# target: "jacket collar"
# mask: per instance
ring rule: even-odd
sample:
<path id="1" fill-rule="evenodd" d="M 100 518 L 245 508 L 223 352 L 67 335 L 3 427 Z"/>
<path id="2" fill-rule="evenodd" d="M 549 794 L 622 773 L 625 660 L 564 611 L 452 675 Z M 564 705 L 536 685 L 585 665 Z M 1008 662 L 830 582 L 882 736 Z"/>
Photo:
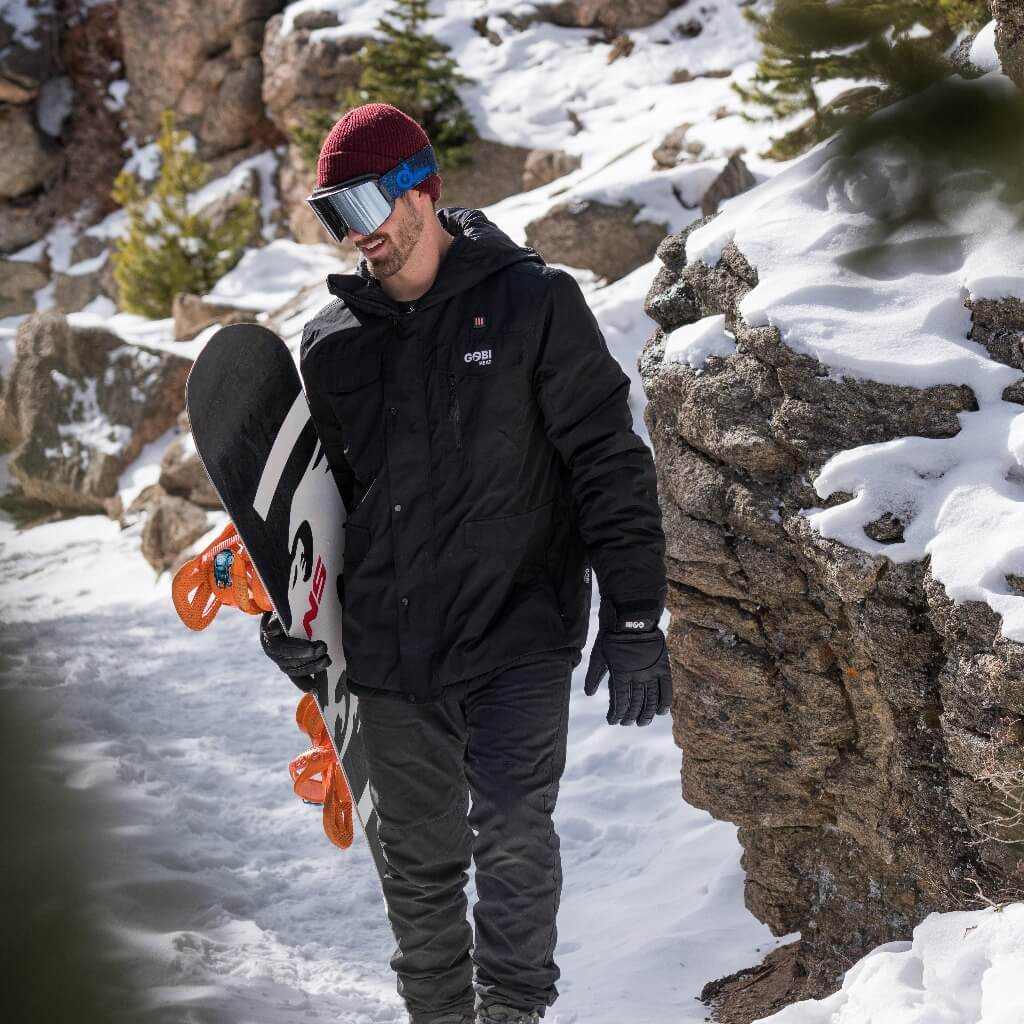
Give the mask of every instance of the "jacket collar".
<path id="1" fill-rule="evenodd" d="M 415 303 L 417 310 L 435 304 L 464 291 L 506 266 L 523 261 L 544 263 L 543 259 L 533 248 L 517 245 L 478 209 L 454 206 L 439 208 L 436 212 L 442 227 L 455 237 L 443 258 L 431 287 Z M 328 290 L 349 304 L 388 315 L 401 312 L 409 303 L 394 301 L 370 272 L 368 259 L 361 257 L 354 273 L 327 275 Z"/>

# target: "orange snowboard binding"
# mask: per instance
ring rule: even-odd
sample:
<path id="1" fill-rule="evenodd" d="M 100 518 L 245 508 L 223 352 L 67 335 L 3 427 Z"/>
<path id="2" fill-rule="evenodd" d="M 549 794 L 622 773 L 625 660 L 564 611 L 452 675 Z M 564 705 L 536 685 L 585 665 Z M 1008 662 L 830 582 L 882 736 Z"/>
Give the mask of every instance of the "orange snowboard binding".
<path id="1" fill-rule="evenodd" d="M 172 584 L 172 599 L 178 615 L 188 628 L 197 631 L 207 628 L 224 605 L 234 606 L 248 614 L 257 615 L 274 609 L 233 524 L 229 522 L 220 535 L 205 549 L 182 566 L 175 575 Z M 306 802 L 323 806 L 323 828 L 331 842 L 345 850 L 353 841 L 353 814 L 352 797 L 313 695 L 308 693 L 300 700 L 296 714 L 297 724 L 310 738 L 314 746 L 288 764 L 295 793 Z"/>

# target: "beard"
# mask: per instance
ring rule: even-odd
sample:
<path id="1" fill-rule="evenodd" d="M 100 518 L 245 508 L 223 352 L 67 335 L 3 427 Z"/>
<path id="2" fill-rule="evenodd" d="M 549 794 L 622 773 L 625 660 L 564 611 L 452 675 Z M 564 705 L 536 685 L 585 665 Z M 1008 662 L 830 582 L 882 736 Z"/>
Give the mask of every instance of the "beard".
<path id="1" fill-rule="evenodd" d="M 378 280 L 391 276 L 401 271 L 408 259 L 410 254 L 422 235 L 424 228 L 424 219 L 412 202 L 403 202 L 404 196 L 398 201 L 402 208 L 402 215 L 393 231 L 386 235 L 378 236 L 385 240 L 382 255 L 376 259 L 366 256 L 370 271 Z"/>

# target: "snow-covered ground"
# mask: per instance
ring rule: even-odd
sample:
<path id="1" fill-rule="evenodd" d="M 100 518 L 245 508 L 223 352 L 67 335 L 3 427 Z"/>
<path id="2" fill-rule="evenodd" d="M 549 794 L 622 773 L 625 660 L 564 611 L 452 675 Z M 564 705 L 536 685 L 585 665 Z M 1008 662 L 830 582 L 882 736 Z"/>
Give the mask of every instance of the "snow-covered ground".
<path id="1" fill-rule="evenodd" d="M 847 972 L 841 991 L 824 1000 L 799 1002 L 763 1020 L 760 1024 L 1019 1024 L 1024 1018 L 1024 903 L 1000 908 L 930 915 L 914 931 L 913 942 L 891 942 L 878 947 Z"/>
<path id="2" fill-rule="evenodd" d="M 19 533 L 0 522 L 0 591 L 4 596 L 1 658 L 4 687 L 32 688 L 55 717 L 63 784 L 110 802 L 113 817 L 102 838 L 112 864 L 84 897 L 106 905 L 115 945 L 132 952 L 155 1019 L 170 1005 L 218 1022 L 282 1024 L 319 1019 L 363 1024 L 404 1020 L 387 960 L 393 945 L 372 863 L 362 842 L 341 853 L 323 837 L 318 812 L 293 798 L 285 764 L 305 746 L 292 718 L 298 693 L 265 659 L 258 644 L 255 620 L 228 609 L 205 634 L 188 633 L 171 608 L 167 576 L 156 582 L 138 552 L 138 536 L 101 517 L 83 517 Z M 706 981 L 756 962 L 779 942 L 744 909 L 735 830 L 680 801 L 678 756 L 666 717 L 644 730 L 606 726 L 604 693 L 591 699 L 582 695 L 583 662 L 575 679 L 567 763 L 557 814 L 566 879 L 556 957 L 563 971 L 561 997 L 546 1019 L 562 1024 L 612 1024 L 626 1017 L 649 1022 L 703 1022 L 707 1010 L 694 998 Z"/>
<path id="3" fill-rule="evenodd" d="M 31 694 L 49 717 L 63 784 L 109 808 L 100 827 L 110 858 L 87 897 L 103 906 L 114 946 L 123 950 L 150 1004 L 145 1020 L 262 1024 L 320 1020 L 382 1024 L 404 1020 L 387 960 L 393 946 L 372 866 L 361 843 L 341 854 L 322 836 L 318 812 L 293 798 L 285 765 L 304 745 L 291 717 L 298 692 L 265 662 L 250 619 L 228 609 L 206 634 L 189 634 L 171 608 L 169 578 L 156 579 L 139 552 L 138 524 L 123 531 L 104 517 L 81 517 L 20 533 L 0 518 L 0 686 Z M 924 361 L 943 380 L 942 360 L 982 388 L 980 416 L 998 417 L 997 370 L 983 370 L 976 347 L 956 338 L 966 321 L 951 305 L 967 282 L 963 266 L 942 263 L 916 311 L 935 331 L 935 346 L 923 360 L 910 346 L 894 347 L 884 361 L 841 345 L 854 318 L 874 315 L 864 296 L 828 287 L 836 268 L 805 260 L 822 240 L 792 231 L 771 249 L 772 230 L 803 214 L 800 197 L 826 158 L 820 151 L 793 165 L 768 164 L 755 155 L 780 127 L 744 123 L 727 78 L 699 78 L 684 85 L 667 85 L 672 70 L 734 68 L 732 80 L 747 80 L 758 48 L 736 5 L 719 4 L 696 40 L 671 32 L 693 14 L 684 6 L 648 29 L 631 30 L 633 55 L 607 64 L 608 44 L 588 42 L 592 32 L 538 24 L 515 34 L 495 15 L 523 4 L 450 2 L 430 26 L 476 83 L 464 92 L 481 135 L 511 144 L 562 148 L 583 158 L 580 169 L 548 185 L 497 203 L 484 212 L 516 241 L 524 242 L 526 224 L 563 199 L 634 200 L 642 216 L 679 231 L 700 214 L 693 205 L 738 144 L 758 179 L 777 176 L 770 186 L 735 201 L 690 247 L 691 259 L 724 243 L 729 230 L 762 272 L 762 286 L 748 298 L 750 314 L 792 329 L 823 361 L 844 371 L 910 373 Z M 567 765 L 556 815 L 566 872 L 556 957 L 562 969 L 561 997 L 546 1018 L 553 1024 L 696 1024 L 708 1011 L 695 998 L 705 982 L 754 963 L 780 943 L 744 909 L 736 830 L 681 802 L 678 752 L 665 717 L 643 731 L 605 725 L 605 698 L 581 695 L 587 652 L 575 678 Z M 1006 1024 L 1012 1017 L 889 1012 L 883 996 L 864 996 L 868 979 L 912 1005 L 940 945 L 925 922 L 913 944 L 890 944 L 853 971 L 842 994 L 777 1015 L 778 1024 Z M 266 313 L 321 278 L 333 261 L 331 250 L 279 241 L 249 254 L 213 296 Z M 636 356 L 653 327 L 641 307 L 660 262 L 653 260 L 610 286 L 573 267 L 612 350 L 631 377 L 635 429 L 646 438 Z M 1006 994 L 1005 978 L 1020 965 L 1004 956 L 986 920 L 957 968 L 964 987 Z M 211 331 L 184 346 L 171 341 L 171 323 L 117 314 L 101 301 L 73 321 L 104 324 L 137 344 L 196 355 Z M 705 144 L 703 159 L 655 172 L 650 151 L 682 121 L 693 124 L 687 139 Z M 730 352 L 733 341 L 716 321 L 674 337 L 675 357 L 695 365 L 710 352 Z M 338 9 L 342 27 L 321 32 L 365 31 L 380 13 L 376 0 L 303 0 L 288 7 L 288 18 L 312 6 Z M 151 481 L 167 436 L 148 448 L 120 482 L 127 498 Z M 803 315 L 811 302 L 835 307 L 833 350 Z M 65 270 L 75 228 L 64 224 L 44 243 L 55 265 Z M 282 328 L 294 344 L 303 321 L 327 300 L 320 287 Z M 495 48 L 470 27 L 482 13 L 506 41 Z M 0 367 L 9 361 L 16 320 L 0 321 Z M 928 319 L 927 300 L 942 286 L 945 317 Z M 269 156 L 253 165 L 266 185 Z M 824 231 L 820 209 L 804 222 Z M 913 330 L 915 309 L 906 308 L 902 325 Z M 989 272 L 975 259 L 975 278 Z"/>

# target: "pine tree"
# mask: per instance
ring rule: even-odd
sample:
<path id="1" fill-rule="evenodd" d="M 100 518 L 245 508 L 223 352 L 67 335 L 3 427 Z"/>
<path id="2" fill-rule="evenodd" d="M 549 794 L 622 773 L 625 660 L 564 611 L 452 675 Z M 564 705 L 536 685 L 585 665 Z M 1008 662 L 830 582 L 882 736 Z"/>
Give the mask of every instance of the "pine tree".
<path id="1" fill-rule="evenodd" d="M 170 315 L 173 298 L 180 293 L 205 293 L 238 262 L 257 225 L 258 215 L 255 200 L 248 196 L 239 201 L 218 224 L 193 210 L 190 200 L 208 180 L 211 169 L 196 156 L 188 133 L 175 128 L 173 111 L 164 110 L 157 145 L 161 161 L 159 177 L 150 193 L 137 176 L 125 168 L 116 178 L 111 196 L 127 212 L 129 229 L 116 243 L 112 258 L 121 307 L 128 311 L 157 319 Z"/>
<path id="2" fill-rule="evenodd" d="M 378 20 L 377 29 L 385 36 L 384 40 L 369 40 L 357 56 L 362 69 L 358 87 L 346 89 L 338 98 L 342 111 L 371 102 L 391 103 L 422 125 L 429 137 L 441 168 L 461 166 L 471 161 L 470 144 L 478 135 L 457 91 L 457 86 L 474 80 L 459 72 L 456 62 L 446 55 L 451 48 L 423 32 L 423 24 L 430 17 L 428 0 L 393 0 L 392 20 L 385 14 Z M 318 111 L 308 116 L 304 124 L 292 132 L 292 140 L 309 163 L 315 167 L 321 143 L 338 117 L 328 111 Z"/>
<path id="3" fill-rule="evenodd" d="M 960 29 L 980 27 L 988 18 L 987 0 L 779 0 L 767 16 L 748 8 L 743 14 L 757 25 L 763 54 L 750 86 L 732 85 L 745 102 L 763 108 L 767 113 L 742 115 L 749 121 L 784 119 L 805 110 L 811 113 L 810 122 L 775 140 L 764 156 L 779 159 L 790 158 L 872 110 L 925 88 L 953 71 L 947 52 Z M 863 88 L 850 100 L 822 106 L 815 87 L 835 79 L 865 79 L 880 84 Z"/>

